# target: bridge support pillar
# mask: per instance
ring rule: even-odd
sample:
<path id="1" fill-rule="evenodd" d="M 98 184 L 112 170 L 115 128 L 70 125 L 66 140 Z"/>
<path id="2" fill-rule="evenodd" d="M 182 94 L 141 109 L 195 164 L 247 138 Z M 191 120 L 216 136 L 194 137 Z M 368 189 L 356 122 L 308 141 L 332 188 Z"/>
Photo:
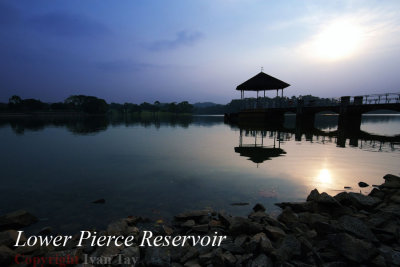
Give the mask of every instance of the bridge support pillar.
<path id="1" fill-rule="evenodd" d="M 338 123 L 338 138 L 337 145 L 341 147 L 345 147 L 346 138 L 350 138 L 350 146 L 358 146 L 358 140 L 357 136 L 359 135 L 360 131 L 362 115 L 362 97 L 357 97 L 354 104 L 350 106 L 350 97 L 342 97 L 341 102 L 339 118 Z"/>
<path id="2" fill-rule="evenodd" d="M 298 102 L 296 114 L 296 130 L 295 137 L 296 141 L 300 141 L 301 140 L 301 136 L 303 132 L 311 132 L 310 130 L 314 129 L 315 119 L 315 113 L 311 110 L 309 108 L 305 108 L 304 106 L 304 102 L 303 100 L 299 100 Z M 310 136 L 306 136 L 306 138 L 311 138 Z"/>

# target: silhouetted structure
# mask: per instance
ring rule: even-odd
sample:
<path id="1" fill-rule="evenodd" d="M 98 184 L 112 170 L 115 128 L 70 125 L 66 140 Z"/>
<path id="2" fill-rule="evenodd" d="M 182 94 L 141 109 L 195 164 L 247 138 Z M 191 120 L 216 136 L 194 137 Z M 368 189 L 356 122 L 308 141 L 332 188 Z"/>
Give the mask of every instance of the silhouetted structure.
<path id="1" fill-rule="evenodd" d="M 282 97 L 283 95 L 283 89 L 289 86 L 291 86 L 290 85 L 261 71 L 261 72 L 248 80 L 237 86 L 236 90 L 241 91 L 241 99 L 245 98 L 244 97 L 244 91 L 256 91 L 257 93 L 257 100 L 258 98 L 258 92 L 260 91 L 264 91 L 264 98 L 265 96 L 265 91 L 273 90 L 277 90 L 277 97 L 278 95 L 278 91 L 282 89 L 281 94 Z"/>

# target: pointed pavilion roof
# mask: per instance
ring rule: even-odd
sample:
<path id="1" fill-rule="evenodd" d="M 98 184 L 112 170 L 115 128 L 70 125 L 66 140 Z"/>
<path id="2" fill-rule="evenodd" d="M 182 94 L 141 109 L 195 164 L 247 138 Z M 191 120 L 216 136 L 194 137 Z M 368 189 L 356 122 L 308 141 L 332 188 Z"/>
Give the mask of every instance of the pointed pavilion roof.
<path id="1" fill-rule="evenodd" d="M 236 90 L 251 91 L 259 91 L 270 90 L 283 89 L 291 85 L 282 81 L 263 72 L 258 73 L 258 74 L 239 85 L 237 86 Z"/>

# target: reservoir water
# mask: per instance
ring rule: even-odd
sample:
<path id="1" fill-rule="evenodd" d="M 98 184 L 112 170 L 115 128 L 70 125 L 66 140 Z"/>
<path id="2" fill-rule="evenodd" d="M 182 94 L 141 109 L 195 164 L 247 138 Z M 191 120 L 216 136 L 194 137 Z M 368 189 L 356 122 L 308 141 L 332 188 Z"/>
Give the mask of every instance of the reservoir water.
<path id="1" fill-rule="evenodd" d="M 275 213 L 279 210 L 273 203 L 288 201 L 303 201 L 314 187 L 333 195 L 343 190 L 368 193 L 373 185 L 383 183 L 382 177 L 388 173 L 400 175 L 400 115 L 364 115 L 359 131 L 342 135 L 338 129 L 337 116 L 317 116 L 313 129 L 297 129 L 294 116 L 286 116 L 283 125 L 265 125 L 247 128 L 224 123 L 223 116 L 163 117 L 146 117 L 113 118 L 95 117 L 72 118 L 46 117 L 17 117 L 0 119 L 1 152 L 0 157 L 1 178 L 0 195 L 0 214 L 24 208 L 39 217 L 39 222 L 30 228 L 33 232 L 50 225 L 56 232 L 73 232 L 93 228 L 103 228 L 113 220 L 131 215 L 140 215 L 156 220 L 169 221 L 173 215 L 186 210 L 209 207 L 237 215 L 246 215 L 254 204 L 259 202 L 265 205 L 268 212 Z M 361 188 L 357 185 L 361 181 L 368 183 L 369 187 Z M 105 199 L 105 204 L 92 204 L 96 199 Z M 249 205 L 231 205 L 240 203 Z"/>

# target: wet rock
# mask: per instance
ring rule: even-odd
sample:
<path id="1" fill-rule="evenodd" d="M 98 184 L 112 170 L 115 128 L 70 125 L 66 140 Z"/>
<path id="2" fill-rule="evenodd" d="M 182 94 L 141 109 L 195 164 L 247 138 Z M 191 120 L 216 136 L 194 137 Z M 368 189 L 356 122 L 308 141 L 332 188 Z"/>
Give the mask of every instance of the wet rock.
<path id="1" fill-rule="evenodd" d="M 382 188 L 400 188 L 400 177 L 390 174 L 388 174 L 383 177 L 385 179 L 385 183 L 380 186 Z"/>
<path id="2" fill-rule="evenodd" d="M 163 224 L 162 228 L 165 234 L 168 235 L 172 235 L 174 231 L 173 230 L 171 227 L 164 225 Z"/>
<path id="3" fill-rule="evenodd" d="M 378 256 L 371 260 L 371 265 L 380 267 L 384 267 L 388 266 L 386 264 L 385 258 L 381 255 L 378 255 Z"/>
<path id="4" fill-rule="evenodd" d="M 340 233 L 338 234 L 334 234 L 328 237 L 331 242 L 332 246 L 336 248 L 336 249 L 341 255 L 350 260 L 359 263 L 365 262 L 372 258 L 374 258 L 378 253 L 377 249 L 369 242 L 358 239 L 348 234 L 344 233 Z"/>
<path id="5" fill-rule="evenodd" d="M 147 247 L 146 252 L 145 258 L 144 260 L 146 265 L 153 266 L 158 266 L 162 267 L 163 266 L 171 266 L 171 260 L 169 251 L 165 248 L 157 247 Z"/>
<path id="6" fill-rule="evenodd" d="M 262 211 L 263 212 L 266 210 L 264 206 L 262 204 L 258 203 L 253 207 L 253 211 L 256 212 Z"/>
<path id="7" fill-rule="evenodd" d="M 264 254 L 259 254 L 252 262 L 251 267 L 273 267 L 273 263 L 272 263 L 271 259 Z"/>
<path id="8" fill-rule="evenodd" d="M 140 258 L 140 251 L 139 247 L 135 246 L 129 246 L 131 247 L 127 247 L 122 250 L 121 253 L 124 257 L 126 257 L 138 259 Z"/>
<path id="9" fill-rule="evenodd" d="M 106 200 L 105 202 L 105 199 L 101 198 L 103 199 L 98 199 L 92 202 L 94 204 L 105 204 Z"/>
<path id="10" fill-rule="evenodd" d="M 277 227 L 271 226 L 266 226 L 265 229 L 267 236 L 273 239 L 274 240 L 278 240 L 286 236 L 286 233 L 281 229 Z"/>
<path id="11" fill-rule="evenodd" d="M 16 254 L 16 253 L 6 246 L 5 245 L 1 245 L 0 248 L 0 265 L 4 266 L 8 266 L 13 260 Z"/>
<path id="12" fill-rule="evenodd" d="M 28 212 L 24 210 L 19 210 L 0 216 L 0 230 L 19 229 L 30 225 L 38 221 L 38 220 L 35 216 Z"/>
<path id="13" fill-rule="evenodd" d="M 274 254 L 281 262 L 290 260 L 292 257 L 301 255 L 301 244 L 293 235 L 289 235 L 285 237 L 284 237 L 278 249 L 274 253 Z"/>
<path id="14" fill-rule="evenodd" d="M 18 236 L 18 232 L 14 230 L 5 230 L 7 231 L 0 232 L 0 245 L 4 245 L 8 247 L 13 248 L 16 243 Z M 24 233 L 23 232 L 20 239 L 20 243 L 22 243 L 26 241 L 26 237 Z"/>
<path id="15" fill-rule="evenodd" d="M 289 207 L 286 207 L 278 217 L 278 220 L 286 224 L 291 224 L 295 223 L 299 221 L 298 215 L 292 211 L 293 210 Z"/>
<path id="16" fill-rule="evenodd" d="M 210 228 L 217 228 L 222 227 L 222 223 L 219 221 L 215 220 L 211 220 L 208 225 L 209 225 Z"/>
<path id="17" fill-rule="evenodd" d="M 363 239 L 367 239 L 371 241 L 377 241 L 376 237 L 375 236 L 365 223 L 359 219 L 354 217 L 345 215 L 346 216 L 342 216 L 339 220 L 339 225 L 347 232 L 359 238 Z"/>
<path id="18" fill-rule="evenodd" d="M 195 247 L 190 247 L 188 250 L 181 259 L 181 263 L 182 261 L 183 263 L 188 261 L 189 260 L 193 259 L 199 255 L 199 250 Z"/>
<path id="19" fill-rule="evenodd" d="M 262 225 L 258 223 L 250 221 L 249 219 L 242 217 L 234 217 L 230 225 L 229 230 L 233 234 L 237 233 L 242 234 L 242 233 L 247 234 L 254 234 L 262 231 Z"/>
<path id="20" fill-rule="evenodd" d="M 368 187 L 370 185 L 366 183 L 361 181 L 361 182 L 358 183 L 358 186 L 362 188 Z"/>

